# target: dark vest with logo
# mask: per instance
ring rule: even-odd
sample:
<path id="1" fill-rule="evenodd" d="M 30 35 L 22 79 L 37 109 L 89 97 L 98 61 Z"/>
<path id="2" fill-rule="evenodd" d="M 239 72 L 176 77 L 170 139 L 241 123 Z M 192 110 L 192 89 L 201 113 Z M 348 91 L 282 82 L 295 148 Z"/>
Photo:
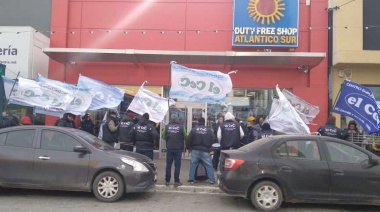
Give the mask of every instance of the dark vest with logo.
<path id="1" fill-rule="evenodd" d="M 221 123 L 220 127 L 221 129 L 221 137 L 222 135 L 221 141 L 220 143 L 222 148 L 231 148 L 231 147 L 235 148 L 239 148 L 240 146 L 240 124 L 236 122 L 229 120 L 224 121 L 226 122 Z"/>
<path id="2" fill-rule="evenodd" d="M 165 131 L 166 135 L 165 140 L 166 138 L 166 145 L 167 149 L 172 150 L 183 150 L 184 148 L 184 128 L 181 124 L 173 122 L 174 123 L 169 123 L 169 124 L 165 126 Z"/>
<path id="3" fill-rule="evenodd" d="M 131 138 L 129 137 L 129 133 L 133 126 L 134 126 L 134 122 L 133 121 L 129 121 L 123 122 L 124 121 L 120 122 L 118 129 L 118 137 L 119 141 L 123 142 L 130 141 L 131 141 Z"/>
<path id="4" fill-rule="evenodd" d="M 192 150 L 196 150 L 205 152 L 209 152 L 213 142 L 212 139 L 212 131 L 204 125 L 199 125 L 191 130 L 191 141 L 190 145 Z"/>

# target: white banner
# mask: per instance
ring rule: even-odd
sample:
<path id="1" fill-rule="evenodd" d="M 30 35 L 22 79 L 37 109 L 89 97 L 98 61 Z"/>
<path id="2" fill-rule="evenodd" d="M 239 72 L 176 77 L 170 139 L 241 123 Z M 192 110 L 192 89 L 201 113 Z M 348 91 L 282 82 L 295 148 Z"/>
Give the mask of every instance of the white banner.
<path id="1" fill-rule="evenodd" d="M 295 108 L 293 107 L 280 90 L 277 84 L 276 89 L 280 99 L 274 99 L 272 105 L 271 111 L 267 120 L 273 130 L 287 134 L 310 134 L 309 128 L 301 118 Z"/>
<path id="2" fill-rule="evenodd" d="M 79 77 L 77 86 L 81 88 L 86 88 L 90 90 L 90 92 L 94 97 L 90 106 L 87 110 L 95 110 L 103 108 L 108 108 L 112 109 L 118 107 L 121 102 L 123 100 L 125 92 L 122 90 L 113 86 L 81 75 Z"/>
<path id="3" fill-rule="evenodd" d="M 311 123 L 320 111 L 319 107 L 317 106 L 315 106 L 307 102 L 301 98 L 295 95 L 289 91 L 285 89 L 282 90 L 282 91 L 284 95 L 290 103 L 297 111 L 300 115 L 302 119 L 302 115 L 303 116 L 306 118 L 305 123 L 307 124 Z"/>
<path id="4" fill-rule="evenodd" d="M 161 122 L 164 118 L 170 106 L 174 105 L 175 101 L 171 99 L 169 99 L 162 97 L 157 94 L 145 89 L 141 86 L 138 92 L 130 104 L 128 108 L 128 110 L 130 110 L 140 115 L 144 115 L 142 114 L 147 113 L 150 115 L 150 120 L 157 123 L 157 122 Z"/>
<path id="5" fill-rule="evenodd" d="M 41 82 L 45 82 L 52 83 L 67 89 L 73 92 L 74 97 L 70 104 L 66 110 L 67 111 L 58 111 L 54 110 L 47 114 L 52 116 L 51 112 L 57 112 L 56 116 L 60 116 L 64 113 L 71 113 L 77 115 L 84 115 L 86 111 L 87 111 L 91 104 L 93 96 L 91 94 L 87 88 L 81 88 L 74 85 L 73 85 L 58 81 L 45 78 L 40 75 L 38 75 L 36 81 Z M 47 111 L 42 108 L 36 108 L 35 112 L 37 113 L 46 114 Z"/>
<path id="6" fill-rule="evenodd" d="M 218 71 L 212 71 L 193 69 L 182 66 L 171 62 L 171 88 L 169 94 L 169 98 L 176 98 L 181 99 L 185 101 L 198 102 L 224 102 L 227 94 L 232 90 L 232 82 L 230 76 L 227 74 L 222 73 Z"/>
<path id="7" fill-rule="evenodd" d="M 22 78 L 18 78 L 17 86 L 15 86 L 11 94 L 9 99 L 21 102 L 28 105 L 54 109 L 55 108 L 65 110 L 67 109 L 74 97 L 72 91 L 71 91 L 60 86 L 52 83 L 44 82 L 38 82 L 31 80 Z"/>

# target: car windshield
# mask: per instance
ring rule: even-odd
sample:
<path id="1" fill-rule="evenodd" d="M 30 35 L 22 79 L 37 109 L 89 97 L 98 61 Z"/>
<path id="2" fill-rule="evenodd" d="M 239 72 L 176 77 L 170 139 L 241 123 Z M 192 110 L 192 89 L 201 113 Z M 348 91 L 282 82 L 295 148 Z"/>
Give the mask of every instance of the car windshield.
<path id="1" fill-rule="evenodd" d="M 246 152 L 251 150 L 257 148 L 267 142 L 272 140 L 274 139 L 270 137 L 266 137 L 258 140 L 256 140 L 246 145 L 245 145 L 238 149 L 240 150 L 243 151 L 247 151 Z"/>
<path id="2" fill-rule="evenodd" d="M 86 132 L 82 131 L 75 131 L 74 134 L 82 138 L 88 142 L 89 144 L 98 149 L 103 150 L 113 150 L 114 148 L 102 140 L 95 136 Z"/>

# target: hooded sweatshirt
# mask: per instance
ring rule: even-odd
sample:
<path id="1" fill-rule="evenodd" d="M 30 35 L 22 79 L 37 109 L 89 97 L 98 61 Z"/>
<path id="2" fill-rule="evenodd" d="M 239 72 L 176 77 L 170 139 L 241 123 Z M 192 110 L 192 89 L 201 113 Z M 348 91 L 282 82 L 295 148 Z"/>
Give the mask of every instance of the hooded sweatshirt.
<path id="1" fill-rule="evenodd" d="M 239 123 L 238 123 L 234 121 L 235 117 L 229 112 L 228 111 L 225 115 L 225 120 L 224 122 L 220 124 L 217 134 L 218 139 L 221 145 L 222 149 L 226 149 L 233 148 L 235 149 L 240 147 L 240 140 L 244 137 L 244 133 Z"/>

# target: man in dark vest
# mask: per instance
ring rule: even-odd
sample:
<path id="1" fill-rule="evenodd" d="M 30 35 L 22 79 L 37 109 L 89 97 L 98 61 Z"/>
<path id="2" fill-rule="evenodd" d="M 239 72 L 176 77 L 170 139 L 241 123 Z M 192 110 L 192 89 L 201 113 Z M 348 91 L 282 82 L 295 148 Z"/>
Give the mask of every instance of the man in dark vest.
<path id="1" fill-rule="evenodd" d="M 202 117 L 198 119 L 198 126 L 193 128 L 190 132 L 186 140 L 186 146 L 191 152 L 190 169 L 189 174 L 189 178 L 188 182 L 191 184 L 194 184 L 195 177 L 195 173 L 196 169 L 201 161 L 206 169 L 207 174 L 210 184 L 215 184 L 215 179 L 213 167 L 211 159 L 210 150 L 214 141 L 214 135 L 211 129 L 205 126 L 205 119 Z"/>
<path id="2" fill-rule="evenodd" d="M 108 117 L 106 122 L 102 127 L 103 134 L 102 139 L 104 141 L 110 145 L 110 146 L 114 147 L 115 143 L 119 142 L 118 141 L 118 124 L 117 115 L 116 111 L 110 111 L 109 113 L 109 117 Z"/>
<path id="3" fill-rule="evenodd" d="M 171 117 L 170 123 L 165 126 L 162 131 L 162 136 L 166 141 L 166 150 L 167 148 L 166 157 L 166 172 L 165 177 L 166 185 L 169 186 L 171 177 L 171 168 L 174 159 L 174 168 L 175 166 L 174 175 L 174 179 L 175 181 L 174 186 L 176 187 L 182 185 L 179 178 L 180 175 L 181 161 L 182 154 L 184 150 L 184 142 L 187 135 L 186 130 L 183 125 L 179 123 L 179 117 L 174 113 Z"/>
<path id="4" fill-rule="evenodd" d="M 235 122 L 235 117 L 229 112 L 228 111 L 225 115 L 225 120 L 220 126 L 217 133 L 218 141 L 219 141 L 221 146 L 221 150 L 236 149 L 240 147 L 240 141 L 244 136 L 244 132 L 239 123 Z"/>
<path id="5" fill-rule="evenodd" d="M 142 117 L 140 117 L 140 119 L 138 123 L 133 126 L 129 133 L 129 135 L 132 139 L 136 146 L 136 152 L 146 156 L 153 160 L 153 154 L 154 144 L 155 140 L 159 141 L 159 135 L 156 130 L 155 126 L 149 123 L 149 115 L 148 113 L 144 113 Z"/>
<path id="6" fill-rule="evenodd" d="M 323 136 L 327 136 L 337 138 L 342 138 L 341 131 L 342 130 L 335 126 L 335 120 L 336 120 L 335 116 L 330 116 L 327 121 L 326 125 L 322 126 L 318 129 L 318 132 Z"/>
<path id="7" fill-rule="evenodd" d="M 132 128 L 134 125 L 135 124 L 133 118 L 134 120 L 134 114 L 130 112 L 123 117 L 123 118 L 119 125 L 118 133 L 118 137 L 120 145 L 120 149 L 133 152 L 134 145 L 131 138 L 129 137 L 129 133 Z"/>
<path id="8" fill-rule="evenodd" d="M 62 118 L 56 121 L 55 126 L 66 127 L 71 128 L 75 128 L 74 125 L 73 120 L 74 122 L 74 114 L 70 113 L 65 113 Z"/>

